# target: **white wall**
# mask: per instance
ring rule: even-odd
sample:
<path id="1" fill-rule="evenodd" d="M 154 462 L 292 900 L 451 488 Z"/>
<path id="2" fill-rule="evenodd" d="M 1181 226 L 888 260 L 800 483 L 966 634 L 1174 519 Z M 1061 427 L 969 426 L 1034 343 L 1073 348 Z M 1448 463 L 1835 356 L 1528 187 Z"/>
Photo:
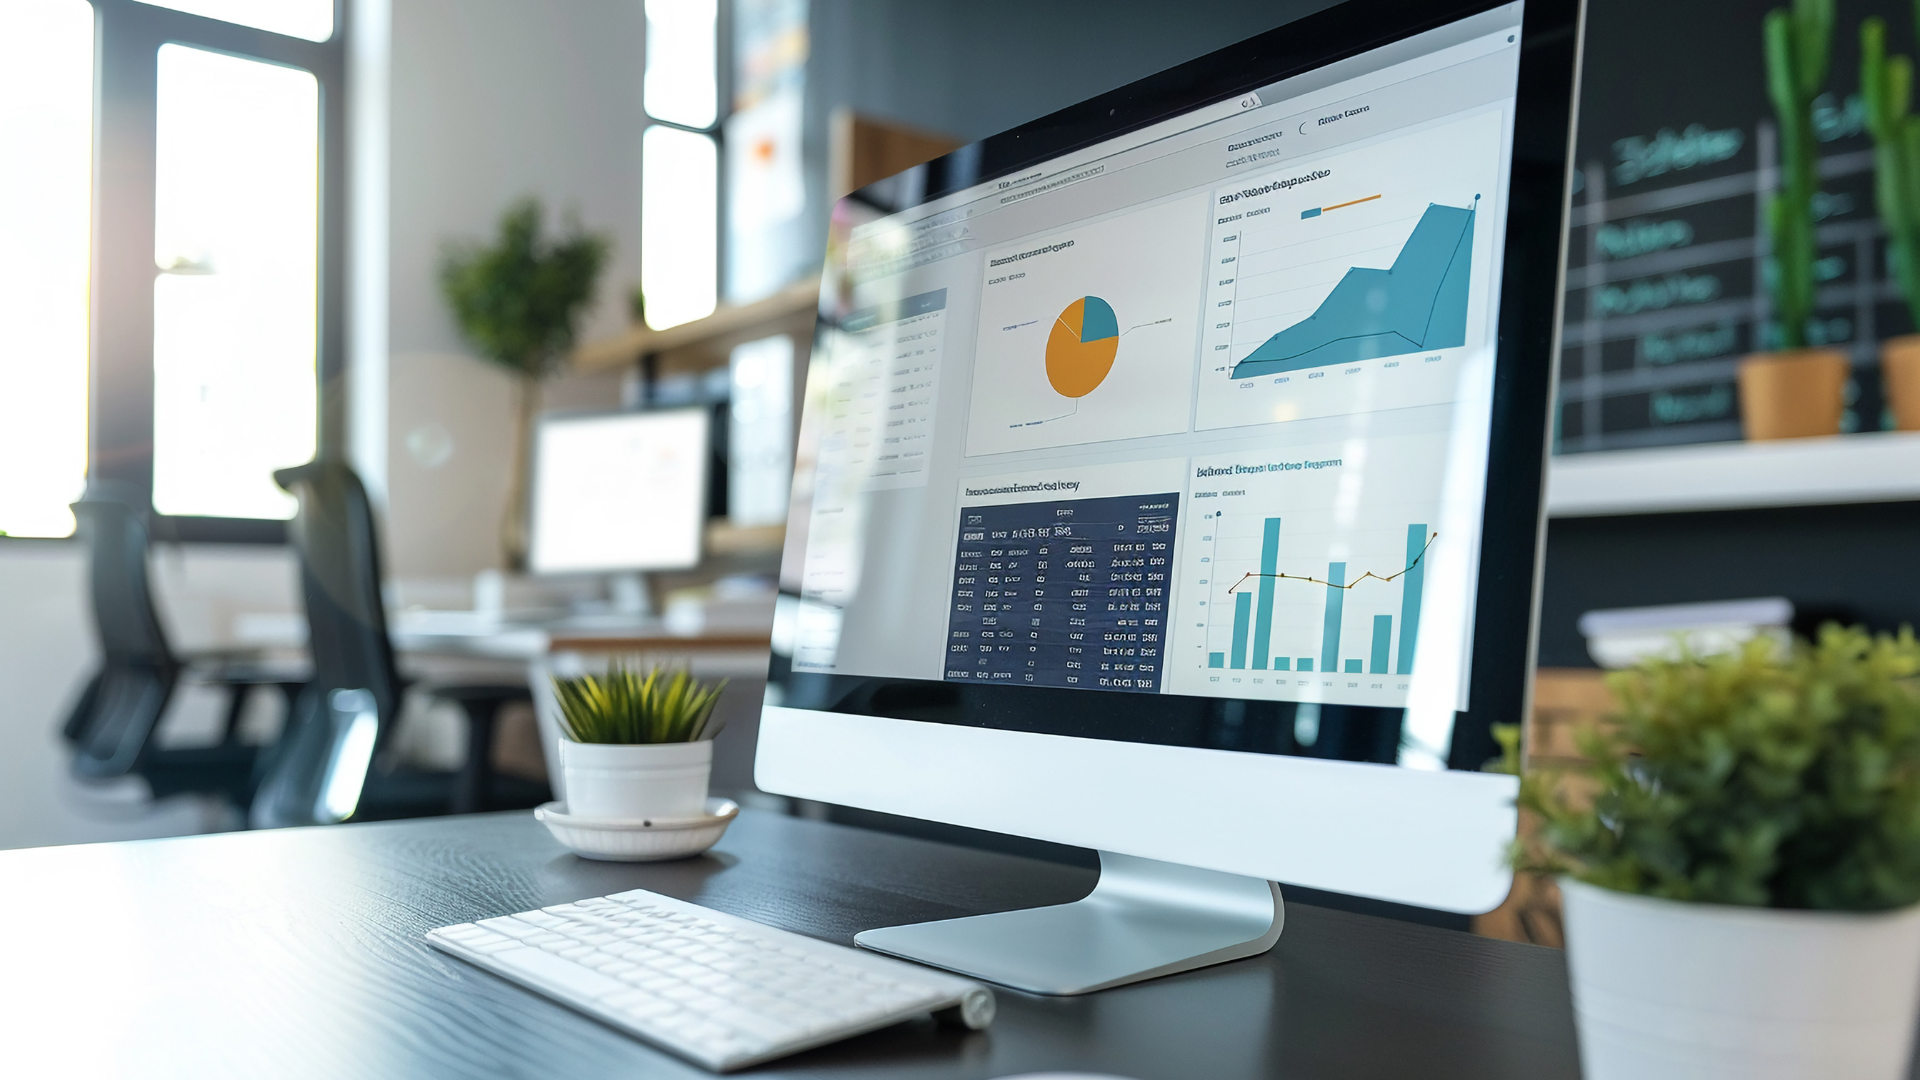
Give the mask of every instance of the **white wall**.
<path id="1" fill-rule="evenodd" d="M 572 208 L 586 227 L 612 236 L 614 251 L 585 335 L 604 337 L 627 325 L 625 296 L 638 277 L 640 80 L 644 17 L 638 0 L 391 0 L 390 139 L 387 512 L 389 572 L 397 576 L 464 576 L 499 563 L 498 527 L 510 474 L 511 382 L 505 374 L 472 357 L 452 324 L 438 290 L 435 269 L 448 239 L 490 236 L 501 210 L 521 195 L 536 194 L 554 214 Z M 591 380 L 565 379 L 550 395 L 577 407 L 618 405 L 618 377 Z"/>

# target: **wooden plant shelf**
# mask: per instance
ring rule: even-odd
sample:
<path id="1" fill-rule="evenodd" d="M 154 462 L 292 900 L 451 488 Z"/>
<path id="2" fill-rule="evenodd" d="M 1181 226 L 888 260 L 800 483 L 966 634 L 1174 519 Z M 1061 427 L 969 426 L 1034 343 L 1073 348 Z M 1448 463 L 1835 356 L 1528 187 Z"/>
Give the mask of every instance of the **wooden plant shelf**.
<path id="1" fill-rule="evenodd" d="M 694 348 L 724 356 L 725 349 L 767 333 L 778 332 L 783 323 L 797 323 L 814 310 L 818 302 L 819 279 L 811 276 L 761 300 L 741 305 L 723 305 L 708 317 L 657 331 L 640 324 L 616 337 L 581 344 L 572 355 L 572 367 L 579 372 L 602 371 L 631 364 L 647 354 L 659 354 Z"/>

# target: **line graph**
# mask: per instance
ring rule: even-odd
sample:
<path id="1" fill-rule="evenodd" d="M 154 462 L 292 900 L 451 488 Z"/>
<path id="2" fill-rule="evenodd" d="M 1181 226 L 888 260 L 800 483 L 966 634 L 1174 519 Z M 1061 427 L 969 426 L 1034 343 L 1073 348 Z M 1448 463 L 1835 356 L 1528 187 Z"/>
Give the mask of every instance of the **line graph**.
<path id="1" fill-rule="evenodd" d="M 1427 550 L 1438 537 L 1438 531 L 1429 534 L 1419 551 L 1403 569 L 1384 576 L 1368 571 L 1352 581 L 1344 584 L 1335 584 L 1327 580 L 1306 575 L 1295 575 L 1283 573 L 1265 573 L 1247 572 L 1226 591 L 1234 595 L 1246 581 L 1271 579 L 1276 580 L 1291 580 L 1324 585 L 1349 591 L 1368 579 L 1390 583 L 1415 570 L 1424 559 Z"/>

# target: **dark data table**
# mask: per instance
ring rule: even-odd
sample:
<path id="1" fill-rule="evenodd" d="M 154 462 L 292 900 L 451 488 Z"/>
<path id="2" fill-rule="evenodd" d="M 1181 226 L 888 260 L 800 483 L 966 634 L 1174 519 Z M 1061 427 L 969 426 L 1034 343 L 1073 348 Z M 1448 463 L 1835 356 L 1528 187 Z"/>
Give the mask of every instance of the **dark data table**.
<path id="1" fill-rule="evenodd" d="M 948 681 L 1107 689 L 1153 693 L 1159 691 L 1166 642 L 1168 586 L 1179 501 L 1178 493 L 963 507 L 956 557 L 946 673 Z"/>

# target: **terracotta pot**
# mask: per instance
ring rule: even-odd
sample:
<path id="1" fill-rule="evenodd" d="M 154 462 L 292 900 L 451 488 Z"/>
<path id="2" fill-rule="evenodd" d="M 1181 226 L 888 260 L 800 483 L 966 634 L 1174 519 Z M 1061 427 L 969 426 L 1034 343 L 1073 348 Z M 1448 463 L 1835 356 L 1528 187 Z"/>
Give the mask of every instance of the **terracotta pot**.
<path id="1" fill-rule="evenodd" d="M 1920 334 L 1910 334 L 1886 340 L 1881 345 L 1880 355 L 1885 396 L 1900 430 L 1920 430 Z"/>
<path id="2" fill-rule="evenodd" d="M 1741 361 L 1738 374 L 1743 429 L 1747 440 L 1762 440 L 1839 435 L 1845 386 L 1851 370 L 1847 353 L 1840 349 L 1806 348 L 1750 355 Z"/>

